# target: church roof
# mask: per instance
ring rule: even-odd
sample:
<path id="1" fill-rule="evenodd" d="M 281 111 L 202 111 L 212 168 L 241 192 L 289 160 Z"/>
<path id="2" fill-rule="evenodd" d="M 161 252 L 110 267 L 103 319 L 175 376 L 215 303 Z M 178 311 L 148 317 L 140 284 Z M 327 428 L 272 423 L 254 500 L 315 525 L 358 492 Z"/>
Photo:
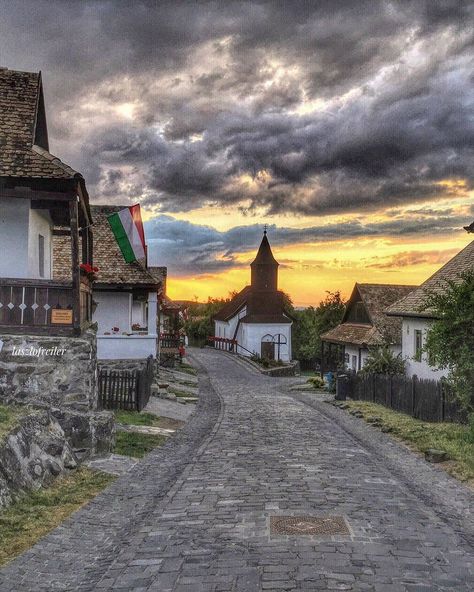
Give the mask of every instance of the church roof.
<path id="1" fill-rule="evenodd" d="M 251 265 L 257 264 L 261 265 L 263 264 L 278 265 L 278 263 L 274 257 L 271 248 L 270 244 L 268 240 L 266 230 L 265 232 L 255 259 L 254 260 Z"/>
<path id="2" fill-rule="evenodd" d="M 226 321 L 233 317 L 246 305 L 248 300 L 248 296 L 251 290 L 251 286 L 247 286 L 242 290 L 228 302 L 213 316 L 213 320 L 222 321 Z"/>

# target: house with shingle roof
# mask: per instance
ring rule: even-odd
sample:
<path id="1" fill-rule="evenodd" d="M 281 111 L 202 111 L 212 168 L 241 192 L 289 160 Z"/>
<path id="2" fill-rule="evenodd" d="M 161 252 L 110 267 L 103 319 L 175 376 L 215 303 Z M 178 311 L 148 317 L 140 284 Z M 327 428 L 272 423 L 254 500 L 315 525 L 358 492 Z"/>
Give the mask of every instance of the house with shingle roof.
<path id="1" fill-rule="evenodd" d="M 292 319 L 285 309 L 283 293 L 278 290 L 278 263 L 274 257 L 265 230 L 264 235 L 256 256 L 251 265 L 251 284 L 245 287 L 233 298 L 221 308 L 213 318 L 215 327 L 214 335 L 215 343 L 219 343 L 223 340 L 236 342 L 235 346 L 237 353 L 248 357 L 254 354 L 271 359 L 280 360 L 286 362 L 291 361 L 292 352 L 291 333 Z"/>
<path id="2" fill-rule="evenodd" d="M 80 263 L 92 265 L 91 217 L 87 189 L 82 175 L 50 153 L 41 73 L 23 72 L 0 68 L 0 253 L 0 333 L 28 333 L 52 335 L 79 335 L 91 322 L 91 287 L 87 275 L 81 274 Z M 60 225 L 70 236 L 68 278 L 63 281 L 53 280 L 53 228 Z"/>
<path id="3" fill-rule="evenodd" d="M 347 368 L 356 371 L 360 370 L 364 365 L 369 353 L 369 348 L 387 344 L 395 355 L 401 354 L 401 319 L 386 316 L 385 311 L 389 306 L 414 290 L 416 286 L 404 285 L 356 283 L 346 306 L 343 318 L 340 324 L 321 336 L 323 349 L 322 354 L 322 361 L 323 370 L 336 370 L 339 363 L 343 363 Z"/>
<path id="4" fill-rule="evenodd" d="M 160 298 L 164 295 L 166 282 L 166 267 L 148 267 L 145 261 L 126 263 L 107 219 L 113 213 L 123 210 L 126 206 L 112 206 L 98 205 L 90 207 L 93 222 L 94 266 L 98 268 L 93 287 L 93 322 L 97 322 L 97 345 L 98 359 L 143 359 L 151 355 L 156 358 L 159 350 L 158 331 L 158 311 Z M 54 243 L 54 278 L 65 279 L 67 275 L 69 252 L 67 236 L 56 236 Z"/>
<path id="5" fill-rule="evenodd" d="M 416 289 L 387 308 L 386 313 L 389 318 L 397 319 L 401 324 L 401 333 L 402 355 L 406 361 L 406 369 L 409 376 L 415 375 L 420 378 L 439 379 L 447 374 L 447 370 L 440 370 L 430 366 L 427 354 L 423 351 L 427 333 L 433 321 L 436 317 L 434 311 L 426 307 L 426 300 L 429 295 L 435 293 L 442 293 L 446 287 L 448 281 L 460 281 L 460 275 L 464 272 L 474 268 L 474 240 Z"/>

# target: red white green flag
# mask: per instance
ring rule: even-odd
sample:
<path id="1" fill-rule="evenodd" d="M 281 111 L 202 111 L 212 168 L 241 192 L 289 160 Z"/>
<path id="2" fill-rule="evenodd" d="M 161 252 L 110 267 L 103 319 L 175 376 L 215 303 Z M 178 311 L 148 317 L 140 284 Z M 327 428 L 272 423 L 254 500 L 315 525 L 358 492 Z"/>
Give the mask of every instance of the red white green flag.
<path id="1" fill-rule="evenodd" d="M 107 217 L 112 230 L 126 262 L 128 263 L 145 258 L 145 253 L 146 249 L 144 231 L 139 204 L 136 204 L 111 215 Z"/>

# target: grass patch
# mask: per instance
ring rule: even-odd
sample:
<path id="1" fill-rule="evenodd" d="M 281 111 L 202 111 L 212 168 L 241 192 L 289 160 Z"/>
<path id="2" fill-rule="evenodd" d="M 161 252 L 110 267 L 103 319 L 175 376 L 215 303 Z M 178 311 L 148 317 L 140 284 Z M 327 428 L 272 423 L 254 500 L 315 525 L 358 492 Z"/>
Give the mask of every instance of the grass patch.
<path id="1" fill-rule="evenodd" d="M 361 411 L 365 419 L 376 417 L 381 419 L 381 425 L 389 428 L 392 435 L 408 444 L 412 449 L 423 453 L 431 448 L 445 450 L 451 460 L 443 464 L 444 468 L 452 475 L 460 480 L 474 484 L 474 426 L 469 426 L 446 422 L 440 423 L 432 423 L 424 422 L 374 403 L 357 401 L 348 401 L 349 409 L 356 409 Z"/>
<path id="2" fill-rule="evenodd" d="M 32 546 L 42 537 L 57 526 L 71 514 L 92 499 L 110 483 L 116 477 L 82 467 L 58 479 L 49 487 L 26 494 L 12 505 L 0 512 L 0 565 L 5 564 Z"/>
<path id="3" fill-rule="evenodd" d="M 8 406 L 0 405 L 0 440 L 5 436 L 17 425 L 20 418 L 28 413 L 28 411 L 25 407 L 15 406 Z"/>
<path id="4" fill-rule="evenodd" d="M 119 410 L 114 412 L 115 414 L 116 422 L 127 425 L 159 426 L 160 418 L 152 413 L 146 413 L 135 411 L 127 411 Z"/>
<path id="5" fill-rule="evenodd" d="M 197 396 L 193 394 L 176 388 L 169 388 L 170 393 L 174 394 L 177 397 L 195 397 Z"/>
<path id="6" fill-rule="evenodd" d="M 155 448 L 163 444 L 166 439 L 165 436 L 125 432 L 116 432 L 116 441 L 114 449 L 114 453 L 137 458 L 141 458 L 146 454 Z"/>
<path id="7" fill-rule="evenodd" d="M 197 375 L 197 372 L 195 368 L 188 364 L 184 362 L 175 367 L 177 368 L 175 369 L 192 375 Z"/>

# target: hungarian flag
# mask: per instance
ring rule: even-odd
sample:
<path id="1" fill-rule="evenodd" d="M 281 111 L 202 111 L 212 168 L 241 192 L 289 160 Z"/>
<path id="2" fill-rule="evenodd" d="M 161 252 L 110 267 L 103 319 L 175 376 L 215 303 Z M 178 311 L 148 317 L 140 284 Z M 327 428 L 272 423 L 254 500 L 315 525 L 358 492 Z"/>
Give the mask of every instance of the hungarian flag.
<path id="1" fill-rule="evenodd" d="M 107 217 L 114 235 L 126 262 L 128 263 L 145 258 L 145 253 L 146 249 L 144 231 L 139 204 L 136 204 L 111 215 Z"/>

